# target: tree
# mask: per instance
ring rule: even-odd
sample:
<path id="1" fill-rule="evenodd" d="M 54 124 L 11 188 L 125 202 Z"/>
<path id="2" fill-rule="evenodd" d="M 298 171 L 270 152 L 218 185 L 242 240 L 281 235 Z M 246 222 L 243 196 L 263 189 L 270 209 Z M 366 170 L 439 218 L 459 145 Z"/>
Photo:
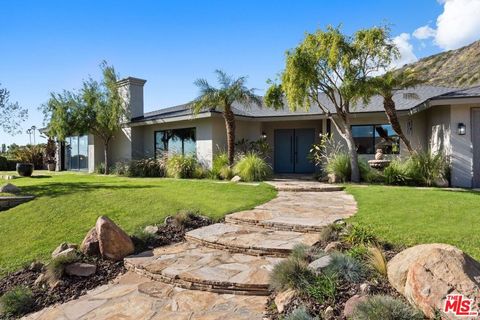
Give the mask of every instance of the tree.
<path id="1" fill-rule="evenodd" d="M 362 88 L 371 75 L 385 69 L 398 52 L 395 46 L 389 39 L 389 33 L 387 28 L 376 27 L 357 31 L 353 36 L 344 35 L 339 28 L 328 27 L 326 31 L 320 30 L 312 34 L 307 34 L 304 40 L 294 49 L 286 52 L 286 66 L 281 75 L 281 84 L 272 83 L 267 91 L 264 102 L 269 106 L 275 108 L 284 108 L 283 98 L 285 95 L 289 108 L 294 111 L 300 108 L 309 109 L 312 104 L 316 104 L 325 115 L 330 119 L 348 147 L 351 167 L 351 181 L 356 182 L 360 181 L 357 150 L 353 138 L 351 130 L 351 114 L 353 106 L 362 96 Z"/>
<path id="2" fill-rule="evenodd" d="M 375 94 L 383 97 L 383 105 L 388 119 L 394 130 L 406 146 L 411 155 L 414 151 L 411 146 L 410 142 L 404 134 L 397 116 L 395 103 L 393 97 L 396 91 L 418 85 L 421 81 L 416 77 L 415 73 L 408 69 L 401 71 L 388 71 L 383 75 L 373 78 L 366 82 L 365 87 L 364 99 L 367 103 L 371 96 Z"/>
<path id="3" fill-rule="evenodd" d="M 82 89 L 78 92 L 64 91 L 60 94 L 52 93 L 51 97 L 47 104 L 43 106 L 43 111 L 47 118 L 51 118 L 48 125 L 48 135 L 57 137 L 62 142 L 68 135 L 91 133 L 100 138 L 104 145 L 105 174 L 109 174 L 108 152 L 110 143 L 116 134 L 121 128 L 123 122 L 127 116 L 125 103 L 118 91 L 117 81 L 118 77 L 113 66 L 109 66 L 106 62 L 102 62 L 101 67 L 103 78 L 101 82 L 90 79 L 84 81 Z"/>
<path id="4" fill-rule="evenodd" d="M 18 134 L 22 132 L 20 125 L 28 118 L 28 110 L 19 106 L 18 102 L 13 103 L 9 101 L 10 96 L 10 92 L 5 88 L 0 88 L 0 126 L 3 131 L 9 134 L 13 135 Z"/>
<path id="5" fill-rule="evenodd" d="M 205 79 L 199 79 L 195 81 L 195 85 L 199 88 L 200 94 L 190 105 L 194 113 L 197 114 L 202 110 L 217 109 L 221 110 L 225 121 L 227 140 L 227 152 L 229 165 L 232 166 L 234 161 L 235 147 L 235 116 L 232 109 L 234 103 L 238 103 L 243 107 L 247 108 L 254 104 L 261 106 L 262 102 L 260 98 L 254 94 L 255 89 L 248 89 L 245 85 L 246 81 L 246 77 L 233 78 L 220 70 L 216 70 L 217 79 L 220 86 L 219 88 L 212 87 Z"/>

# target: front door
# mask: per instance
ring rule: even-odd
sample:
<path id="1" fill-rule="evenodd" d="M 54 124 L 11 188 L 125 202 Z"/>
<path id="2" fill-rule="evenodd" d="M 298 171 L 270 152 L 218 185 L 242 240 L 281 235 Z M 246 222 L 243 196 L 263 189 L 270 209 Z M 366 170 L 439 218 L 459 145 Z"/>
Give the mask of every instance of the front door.
<path id="1" fill-rule="evenodd" d="M 312 145 L 315 141 L 315 129 L 276 129 L 274 135 L 274 168 L 276 173 L 313 173 L 315 169 L 314 164 L 307 158 Z"/>
<path id="2" fill-rule="evenodd" d="M 480 188 L 480 108 L 472 108 L 472 126 L 471 131 L 473 151 L 473 188 Z"/>

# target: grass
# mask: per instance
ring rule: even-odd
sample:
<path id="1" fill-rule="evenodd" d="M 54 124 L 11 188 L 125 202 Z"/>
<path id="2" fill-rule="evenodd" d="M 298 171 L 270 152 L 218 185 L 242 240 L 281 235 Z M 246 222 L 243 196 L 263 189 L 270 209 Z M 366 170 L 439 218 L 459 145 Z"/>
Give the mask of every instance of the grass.
<path id="1" fill-rule="evenodd" d="M 35 200 L 0 213 L 0 275 L 17 269 L 35 259 L 47 260 L 57 245 L 63 242 L 80 243 L 99 215 L 107 215 L 127 232 L 132 233 L 149 224 L 162 222 L 167 215 L 172 215 L 181 210 L 197 210 L 213 219 L 220 219 L 227 213 L 248 209 L 272 199 L 277 192 L 267 184 L 252 185 L 221 183 L 208 180 L 185 180 L 150 178 L 131 178 L 70 173 L 36 172 L 37 176 L 30 178 L 20 178 L 13 181 L 24 193 L 37 195 Z"/>
<path id="2" fill-rule="evenodd" d="M 367 228 L 382 240 L 399 245 L 410 246 L 422 243 L 433 243 L 438 242 L 450 244 L 458 247 L 475 258 L 480 260 L 480 234 L 477 227 L 480 223 L 480 192 L 457 190 L 453 191 L 431 188 L 398 187 L 388 186 L 363 186 L 347 185 L 347 191 L 353 195 L 358 202 L 359 212 L 349 220 L 358 223 Z"/>

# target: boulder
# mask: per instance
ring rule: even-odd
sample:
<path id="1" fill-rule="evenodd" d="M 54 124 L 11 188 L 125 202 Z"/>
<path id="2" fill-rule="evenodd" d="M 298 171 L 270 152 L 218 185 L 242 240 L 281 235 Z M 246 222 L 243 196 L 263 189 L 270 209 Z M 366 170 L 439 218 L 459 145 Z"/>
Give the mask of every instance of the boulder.
<path id="1" fill-rule="evenodd" d="M 350 298 L 349 298 L 345 304 L 343 313 L 345 318 L 348 319 L 352 318 L 356 308 L 358 304 L 362 302 L 367 300 L 368 298 L 367 296 L 355 295 Z"/>
<path id="2" fill-rule="evenodd" d="M 21 192 L 20 188 L 10 183 L 8 183 L 1 186 L 0 187 L 0 193 L 10 193 L 14 194 L 19 193 Z"/>
<path id="3" fill-rule="evenodd" d="M 68 249 L 77 249 L 77 245 L 75 244 L 71 244 L 64 242 L 63 242 L 53 251 L 51 255 L 53 259 L 54 259 L 59 256 L 62 252 Z"/>
<path id="4" fill-rule="evenodd" d="M 240 176 L 236 175 L 229 181 L 237 183 L 238 182 L 242 181 L 242 178 Z"/>
<path id="5" fill-rule="evenodd" d="M 285 309 L 285 307 L 291 303 L 295 297 L 296 292 L 292 289 L 288 289 L 277 294 L 274 300 L 276 306 L 278 311 L 278 313 L 282 313 Z"/>
<path id="6" fill-rule="evenodd" d="M 55 259 L 64 259 L 69 261 L 73 261 L 77 259 L 78 259 L 78 257 L 77 250 L 74 248 L 69 248 L 60 252 L 54 256 L 52 254 L 52 258 Z"/>
<path id="7" fill-rule="evenodd" d="M 475 260 L 454 246 L 443 244 L 425 244 L 406 249 L 393 258 L 388 264 L 388 277 L 391 284 L 406 297 L 408 301 L 423 311 L 426 316 L 431 318 L 435 317 L 435 310 L 442 310 L 447 296 L 451 294 L 461 294 L 473 300 L 474 307 L 480 303 L 480 263 Z M 453 314 L 442 314 L 444 318 L 453 319 Z"/>
<path id="8" fill-rule="evenodd" d="M 326 255 L 324 256 L 319 258 L 315 260 L 308 265 L 308 268 L 312 270 L 313 272 L 317 274 L 321 273 L 322 270 L 330 265 L 331 259 L 330 255 Z"/>
<path id="9" fill-rule="evenodd" d="M 80 251 L 86 255 L 91 256 L 96 256 L 100 255 L 99 242 L 96 230 L 96 227 L 92 227 L 86 235 L 80 246 Z"/>
<path id="10" fill-rule="evenodd" d="M 96 271 L 96 266 L 91 264 L 84 263 L 80 263 L 76 262 L 65 266 L 65 272 L 69 275 L 74 276 L 87 277 L 93 275 Z"/>
<path id="11" fill-rule="evenodd" d="M 97 221 L 96 226 L 96 232 L 98 237 L 100 253 L 102 257 L 117 261 L 121 260 L 134 252 L 134 245 L 130 237 L 112 221 L 108 217 L 100 216 Z"/>
<path id="12" fill-rule="evenodd" d="M 152 234 L 157 234 L 159 230 L 158 226 L 152 225 L 148 226 L 146 226 L 144 230 L 145 233 Z"/>

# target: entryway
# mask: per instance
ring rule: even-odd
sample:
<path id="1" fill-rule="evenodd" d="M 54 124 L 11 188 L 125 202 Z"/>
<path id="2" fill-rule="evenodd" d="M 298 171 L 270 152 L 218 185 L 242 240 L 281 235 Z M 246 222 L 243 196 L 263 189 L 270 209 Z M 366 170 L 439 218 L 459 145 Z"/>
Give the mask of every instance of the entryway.
<path id="1" fill-rule="evenodd" d="M 472 133 L 473 159 L 473 188 L 480 188 L 480 108 L 472 108 Z"/>
<path id="2" fill-rule="evenodd" d="M 316 170 L 314 165 L 308 158 L 309 152 L 315 141 L 315 129 L 276 129 L 274 132 L 274 169 L 275 173 L 312 173 Z"/>

